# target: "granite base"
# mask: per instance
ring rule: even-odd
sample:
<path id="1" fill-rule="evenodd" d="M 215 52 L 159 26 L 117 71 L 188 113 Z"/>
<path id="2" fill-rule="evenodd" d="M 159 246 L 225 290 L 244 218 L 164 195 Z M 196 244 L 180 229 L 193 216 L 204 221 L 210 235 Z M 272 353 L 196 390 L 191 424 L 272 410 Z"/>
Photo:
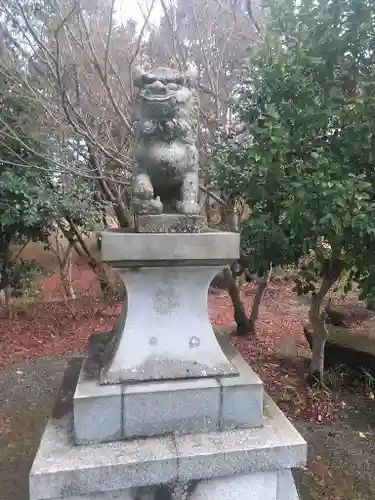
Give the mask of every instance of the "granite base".
<path id="1" fill-rule="evenodd" d="M 77 376 L 63 384 L 54 413 L 47 425 L 31 470 L 29 480 L 30 500 L 70 499 L 127 500 L 227 500 L 241 498 L 235 492 L 245 491 L 244 483 L 248 483 L 246 491 L 253 491 L 251 500 L 296 500 L 295 489 L 290 476 L 284 477 L 290 468 L 304 466 L 306 458 L 306 443 L 274 403 L 267 396 L 264 411 L 264 424 L 262 428 L 240 429 L 191 435 L 174 435 L 90 445 L 75 445 L 73 437 L 73 394 L 77 381 Z M 267 497 L 269 489 L 274 496 Z"/>
<path id="2" fill-rule="evenodd" d="M 78 444 L 86 443 L 105 442 L 136 437 L 147 437 L 172 433 L 189 434 L 225 429 L 261 426 L 263 421 L 263 384 L 256 374 L 221 334 L 217 332 L 218 341 L 224 353 L 241 375 L 232 377 L 206 378 L 187 380 L 144 382 L 140 383 L 126 384 L 101 385 L 99 377 L 100 367 L 100 358 L 103 347 L 114 335 L 113 333 L 90 336 L 87 354 L 83 362 L 74 397 L 74 421 L 75 439 Z"/>

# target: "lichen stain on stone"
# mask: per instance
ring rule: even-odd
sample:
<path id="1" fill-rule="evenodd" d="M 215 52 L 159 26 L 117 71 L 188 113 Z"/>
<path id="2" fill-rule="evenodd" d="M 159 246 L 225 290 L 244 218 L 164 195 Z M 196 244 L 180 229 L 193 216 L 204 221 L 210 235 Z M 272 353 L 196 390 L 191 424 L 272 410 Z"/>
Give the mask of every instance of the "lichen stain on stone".
<path id="1" fill-rule="evenodd" d="M 176 294 L 173 286 L 169 285 L 167 287 L 161 288 L 157 290 L 153 299 L 153 308 L 156 313 L 161 316 L 166 316 L 170 315 L 175 312 L 179 305 L 176 299 Z"/>

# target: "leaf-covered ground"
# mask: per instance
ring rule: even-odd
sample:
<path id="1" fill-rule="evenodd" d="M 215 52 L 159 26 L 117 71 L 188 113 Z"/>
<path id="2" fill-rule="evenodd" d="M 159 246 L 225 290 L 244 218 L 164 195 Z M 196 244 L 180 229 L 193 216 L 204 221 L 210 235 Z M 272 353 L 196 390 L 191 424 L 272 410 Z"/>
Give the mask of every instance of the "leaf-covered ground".
<path id="1" fill-rule="evenodd" d="M 270 285 L 263 301 L 257 337 L 245 339 L 233 338 L 234 342 L 253 368 L 260 374 L 267 390 L 304 435 L 309 444 L 309 460 L 307 468 L 296 474 L 302 500 L 369 500 L 375 496 L 375 483 L 372 472 L 375 465 L 375 401 L 363 392 L 356 394 L 345 391 L 311 391 L 305 381 L 308 365 L 309 349 L 302 333 L 302 327 L 307 317 L 307 304 L 295 296 L 290 283 L 281 281 Z M 41 292 L 38 299 L 21 304 L 16 302 L 12 320 L 0 317 L 0 445 L 5 452 L 4 461 L 0 460 L 0 482 L 4 487 L 0 493 L 0 499 L 27 498 L 27 474 L 54 397 L 67 359 L 57 355 L 69 355 L 84 350 L 90 333 L 112 329 L 121 308 L 120 302 L 103 299 L 95 276 L 85 264 L 74 263 L 74 285 L 79 297 L 76 301 L 62 302 L 59 277 L 53 274 L 40 279 Z M 223 290 L 217 295 L 209 295 L 208 301 L 212 321 L 230 332 L 234 326 L 231 302 Z M 254 286 L 246 285 L 242 291 L 246 308 L 250 310 L 254 292 Z M 14 477 L 19 477 L 20 463 L 22 471 L 20 486 L 22 492 L 14 489 Z M 30 429 L 24 425 L 30 421 Z"/>
<path id="2" fill-rule="evenodd" d="M 79 295 L 78 299 L 67 302 L 62 300 L 59 274 L 52 274 L 40 278 L 39 283 L 40 293 L 38 299 L 20 304 L 15 304 L 12 318 L 8 319 L 3 316 L 0 321 L 0 366 L 14 362 L 46 356 L 64 355 L 85 349 L 88 337 L 93 333 L 111 330 L 120 312 L 121 304 L 117 301 L 104 299 L 100 291 L 96 277 L 87 265 L 75 261 L 73 270 L 74 286 Z M 343 402 L 329 393 L 317 393 L 310 390 L 306 383 L 308 347 L 302 333 L 302 328 L 307 316 L 307 307 L 292 293 L 292 285 L 284 281 L 269 284 L 264 298 L 256 337 L 243 339 L 233 338 L 234 342 L 248 362 L 259 374 L 264 382 L 267 391 L 273 396 L 289 417 L 318 422 L 323 424 L 338 419 Z M 210 315 L 213 323 L 230 331 L 234 328 L 233 315 L 230 299 L 225 291 L 221 291 L 216 295 L 209 295 L 208 299 Z M 243 287 L 242 294 L 247 310 L 250 311 L 255 287 L 248 284 Z M 52 270 L 53 261 L 48 263 Z"/>

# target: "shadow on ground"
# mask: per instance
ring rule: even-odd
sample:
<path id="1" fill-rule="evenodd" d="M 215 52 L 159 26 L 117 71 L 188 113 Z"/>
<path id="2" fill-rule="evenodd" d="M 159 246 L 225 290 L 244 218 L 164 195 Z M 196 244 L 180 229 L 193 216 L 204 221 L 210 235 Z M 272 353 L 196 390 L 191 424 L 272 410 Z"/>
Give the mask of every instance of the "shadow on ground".
<path id="1" fill-rule="evenodd" d="M 46 423 L 52 412 L 59 389 L 63 379 L 64 372 L 67 368 L 74 373 L 78 373 L 81 362 L 80 358 L 51 357 L 38 360 L 10 365 L 0 371 L 0 426 L 5 423 L 5 429 L 10 430 L 0 435 L 0 500 L 28 500 L 28 475 Z"/>
<path id="2" fill-rule="evenodd" d="M 369 500 L 375 498 L 375 401 L 365 401 L 359 397 L 351 394 L 343 394 L 342 398 L 346 404 L 342 421 L 332 426 L 320 426 L 316 424 L 296 423 L 298 428 L 309 444 L 309 468 L 305 471 L 296 471 L 295 475 L 302 500 Z M 81 358 L 74 358 L 52 357 L 8 366 L 0 371 L 0 430 L 2 423 L 9 422 L 9 431 L 0 436 L 0 500 L 28 500 L 28 474 L 47 420 L 52 411 L 65 369 L 69 366 L 69 372 L 78 373 Z"/>

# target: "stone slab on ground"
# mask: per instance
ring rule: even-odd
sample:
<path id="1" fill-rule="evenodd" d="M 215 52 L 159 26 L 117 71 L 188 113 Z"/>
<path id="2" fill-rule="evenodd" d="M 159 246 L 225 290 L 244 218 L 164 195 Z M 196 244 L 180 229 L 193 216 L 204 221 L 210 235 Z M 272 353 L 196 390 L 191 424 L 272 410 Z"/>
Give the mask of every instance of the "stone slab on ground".
<path id="1" fill-rule="evenodd" d="M 268 398 L 265 407 L 265 425 L 261 428 L 234 430 L 195 435 L 152 438 L 93 445 L 74 446 L 73 438 L 72 387 L 65 387 L 60 396 L 54 414 L 48 423 L 30 473 L 30 500 L 42 500 L 71 496 L 88 495 L 112 491 L 178 482 L 189 483 L 193 481 L 237 474 L 297 467 L 305 464 L 306 450 L 306 443 L 274 403 Z"/>
<path id="2" fill-rule="evenodd" d="M 348 368 L 358 372 L 358 374 L 363 376 L 364 371 L 374 376 L 375 374 L 375 338 L 371 332 L 357 332 L 349 328 L 338 326 L 328 325 L 329 336 L 325 344 L 324 353 L 324 359 L 325 369 L 338 367 L 343 365 Z M 304 327 L 304 334 L 311 349 L 313 334 L 310 325 Z"/>
<path id="3" fill-rule="evenodd" d="M 99 380 L 100 358 L 104 343 L 109 342 L 114 333 L 90 336 L 88 353 L 84 360 L 74 396 L 74 428 L 76 443 L 108 442 L 123 438 L 146 437 L 171 433 L 188 434 L 223 429 L 261 426 L 263 421 L 263 384 L 257 375 L 221 334 L 216 333 L 225 354 L 239 373 L 239 376 L 170 381 L 145 382 L 136 384 L 125 384 L 101 385 Z"/>

